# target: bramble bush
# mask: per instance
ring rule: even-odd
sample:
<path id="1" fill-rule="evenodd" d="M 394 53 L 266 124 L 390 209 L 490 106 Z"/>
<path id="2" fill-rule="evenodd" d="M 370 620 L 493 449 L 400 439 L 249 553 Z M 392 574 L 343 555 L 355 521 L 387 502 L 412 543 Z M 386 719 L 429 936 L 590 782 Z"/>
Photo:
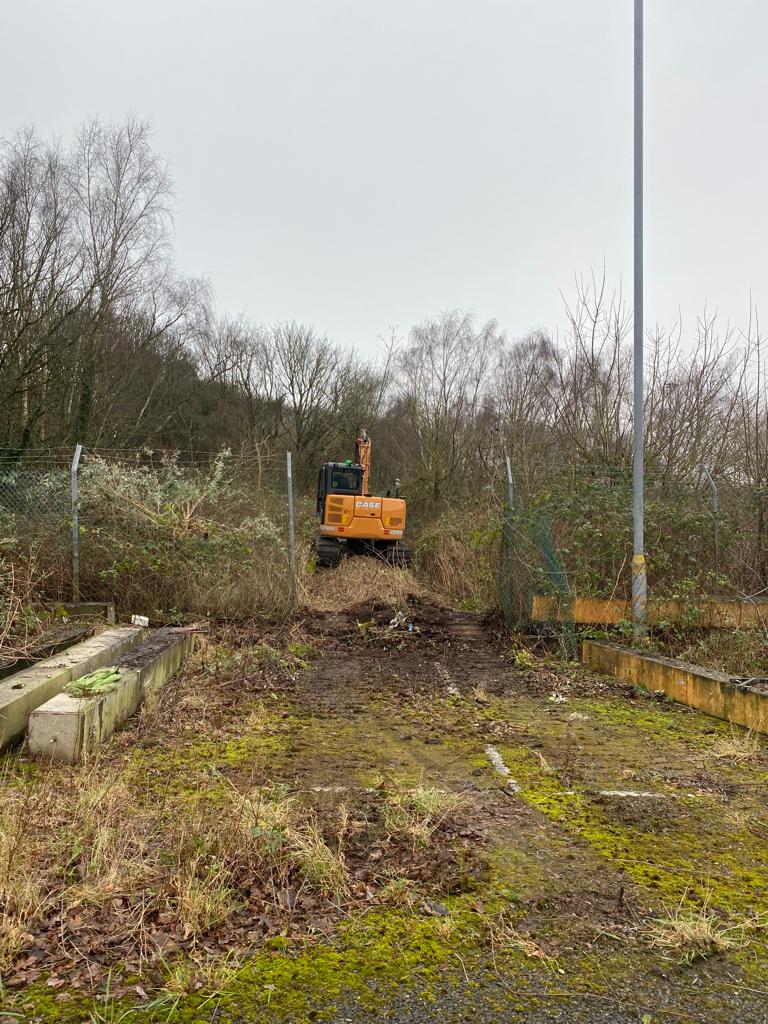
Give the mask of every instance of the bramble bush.
<path id="1" fill-rule="evenodd" d="M 287 559 L 282 528 L 269 513 L 268 496 L 251 497 L 235 473 L 228 453 L 223 451 L 207 469 L 181 467 L 171 454 L 156 465 L 125 465 L 91 457 L 83 468 L 81 484 L 81 589 L 90 599 L 113 600 L 122 611 L 153 615 L 158 612 L 231 618 L 275 614 L 284 611 L 287 599 Z"/>
<path id="2" fill-rule="evenodd" d="M 415 540 L 409 538 L 409 543 L 415 547 L 416 560 L 415 569 L 418 576 L 430 589 L 459 606 L 469 610 L 486 610 L 498 606 L 500 523 L 498 513 L 490 508 L 481 506 L 464 506 L 445 511 L 435 520 L 422 527 Z"/>

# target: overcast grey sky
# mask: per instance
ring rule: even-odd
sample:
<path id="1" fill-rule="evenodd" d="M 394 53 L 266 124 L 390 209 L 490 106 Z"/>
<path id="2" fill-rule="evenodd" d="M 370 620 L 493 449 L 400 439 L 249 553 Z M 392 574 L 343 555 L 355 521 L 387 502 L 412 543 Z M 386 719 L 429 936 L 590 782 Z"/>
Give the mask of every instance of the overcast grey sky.
<path id="1" fill-rule="evenodd" d="M 473 308 L 481 318 L 496 317 L 513 338 L 538 325 L 553 330 L 563 315 L 559 289 L 569 290 L 574 272 L 605 264 L 610 278 L 631 291 L 632 0 L 118 0 L 1 0 L 0 136 L 29 121 L 68 140 L 78 122 L 92 113 L 111 120 L 130 112 L 153 121 L 157 148 L 169 161 L 175 185 L 177 258 L 181 271 L 210 279 L 221 308 L 267 320 L 304 319 L 342 341 L 370 351 L 391 324 L 406 330 L 412 323 L 448 307 Z M 757 303 L 768 306 L 765 243 L 767 205 L 768 4 L 761 0 L 646 0 L 646 138 L 647 322 L 673 320 L 679 305 L 689 328 L 706 299 L 725 319 L 746 320 L 750 288 Z"/>

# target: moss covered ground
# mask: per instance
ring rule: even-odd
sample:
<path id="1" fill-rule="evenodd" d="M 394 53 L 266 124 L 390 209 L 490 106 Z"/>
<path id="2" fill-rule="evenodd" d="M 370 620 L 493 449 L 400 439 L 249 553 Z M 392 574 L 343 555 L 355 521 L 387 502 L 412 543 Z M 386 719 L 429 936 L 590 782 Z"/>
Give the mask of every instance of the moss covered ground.
<path id="1" fill-rule="evenodd" d="M 768 921 L 768 751 L 760 739 L 746 738 L 723 723 L 556 662 L 516 658 L 515 644 L 463 615 L 417 601 L 314 614 L 288 626 L 215 634 L 156 706 L 116 737 L 100 763 L 127 790 L 130 807 L 147 812 L 160 803 L 169 829 L 199 814 L 201 803 L 224 814 L 234 794 L 267 793 L 309 817 L 254 829 L 261 844 L 312 827 L 346 872 L 342 896 L 312 890 L 310 873 L 273 858 L 267 870 L 285 872 L 268 884 L 263 849 L 231 870 L 234 908 L 217 924 L 185 932 L 159 879 L 163 850 L 151 873 L 117 885 L 117 899 L 135 909 L 140 895 L 157 903 L 145 914 L 144 956 L 88 946 L 71 980 L 43 921 L 32 919 L 18 958 L 6 965 L 3 999 L 7 1020 L 240 1022 L 371 1021 L 768 1021 L 766 933 Z M 654 921 L 668 925 L 699 912 L 733 942 L 672 951 L 654 943 Z M 78 771 L 28 763 L 22 752 L 7 759 L 6 783 L 17 793 L 71 785 Z M 391 808 L 409 807 L 414 820 L 398 825 Z M 153 832 L 139 856 L 149 858 L 159 840 Z M 396 609 L 406 613 L 403 623 L 389 628 Z M 53 930 L 72 926 L 70 918 L 58 917 Z M 37 967 L 27 961 L 42 950 Z"/>

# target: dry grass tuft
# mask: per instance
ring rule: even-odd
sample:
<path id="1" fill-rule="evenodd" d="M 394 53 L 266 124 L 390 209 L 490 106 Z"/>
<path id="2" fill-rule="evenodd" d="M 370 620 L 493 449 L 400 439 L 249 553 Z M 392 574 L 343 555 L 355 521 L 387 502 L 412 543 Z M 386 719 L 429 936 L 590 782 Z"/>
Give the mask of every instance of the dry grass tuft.
<path id="1" fill-rule="evenodd" d="M 170 904 L 183 928 L 185 938 L 193 937 L 223 923 L 234 910 L 236 902 L 229 872 L 218 861 L 208 862 L 201 856 L 190 860 L 180 857 L 179 870 L 171 879 L 172 896 Z"/>
<path id="2" fill-rule="evenodd" d="M 303 574 L 300 580 L 300 599 L 303 606 L 322 611 L 340 611 L 376 601 L 383 601 L 395 607 L 406 605 L 411 597 L 423 595 L 423 588 L 410 571 L 391 567 L 382 560 L 366 557 L 345 558 L 337 569 Z"/>
<path id="3" fill-rule="evenodd" d="M 342 855 L 328 846 L 315 824 L 305 824 L 303 828 L 289 832 L 292 858 L 300 869 L 310 889 L 317 891 L 337 900 L 343 899 L 348 893 L 347 869 Z"/>
<path id="4" fill-rule="evenodd" d="M 6 801 L 0 809 L 0 971 L 5 970 L 12 962 L 27 940 L 27 933 L 37 916 L 45 910 L 49 903 L 43 878 L 30 870 L 29 865 L 37 862 L 40 855 L 39 841 L 33 830 L 27 826 L 26 811 L 22 801 Z"/>
<path id="5" fill-rule="evenodd" d="M 382 889 L 381 894 L 382 901 L 397 907 L 410 909 L 414 907 L 418 901 L 420 896 L 417 884 L 407 876 L 395 873 L 387 880 Z"/>
<path id="6" fill-rule="evenodd" d="M 671 909 L 666 915 L 651 922 L 647 935 L 651 947 L 663 951 L 669 958 L 681 963 L 690 963 L 743 948 L 748 944 L 749 933 L 768 928 L 768 921 L 763 917 L 750 918 L 736 923 L 725 921 L 712 910 L 706 901 L 702 907 L 687 907 L 684 896 L 678 905 Z"/>
<path id="7" fill-rule="evenodd" d="M 751 762 L 761 759 L 765 752 L 759 736 L 751 731 L 738 730 L 732 727 L 730 735 L 719 737 L 713 746 L 710 752 L 713 758 L 739 764 Z"/>
<path id="8" fill-rule="evenodd" d="M 76 858 L 76 871 L 81 881 L 72 888 L 70 895 L 74 903 L 79 894 L 87 895 L 88 902 L 108 902 L 115 893 L 132 890 L 151 874 L 146 858 L 149 841 L 131 791 L 114 771 L 106 770 L 97 759 L 86 769 L 70 776 L 71 788 L 64 798 L 67 804 L 68 819 L 60 831 L 59 856 Z"/>
<path id="9" fill-rule="evenodd" d="M 235 803 L 240 835 L 250 847 L 257 860 L 268 869 L 271 877 L 286 879 L 293 869 L 298 871 L 308 889 L 339 901 L 348 896 L 348 874 L 341 845 L 346 827 L 343 814 L 339 831 L 338 846 L 334 849 L 325 841 L 314 812 L 300 804 L 296 798 L 278 789 L 270 791 L 255 791 L 247 797 L 235 796 Z"/>
<path id="10" fill-rule="evenodd" d="M 140 960 L 157 954 L 148 950 L 147 923 L 158 915 L 178 923 L 185 940 L 195 941 L 228 920 L 256 886 L 265 900 L 278 908 L 285 890 L 302 888 L 340 903 L 349 894 L 348 873 L 342 848 L 348 825 L 346 809 L 340 807 L 333 846 L 326 841 L 314 812 L 278 789 L 241 795 L 233 789 L 229 801 L 221 790 L 176 796 L 169 792 L 160 800 L 142 800 L 120 771 L 97 760 L 84 767 L 57 769 L 31 780 L 15 777 L 0 787 L 0 970 L 10 970 L 36 928 L 54 908 L 68 915 L 84 907 L 88 915 L 113 915 L 112 901 L 121 906 L 121 957 L 129 946 Z"/>
<path id="11" fill-rule="evenodd" d="M 479 916 L 490 940 L 494 956 L 498 954 L 521 953 L 529 959 L 536 959 L 549 963 L 553 962 L 553 958 L 530 936 L 518 931 L 509 912 L 503 909 L 495 913 L 480 913 Z"/>
<path id="12" fill-rule="evenodd" d="M 219 994 L 239 971 L 242 966 L 242 958 L 231 952 L 224 957 L 214 960 L 204 957 L 177 961 L 167 966 L 164 988 L 167 993 L 180 999 L 200 990 L 205 990 L 211 997 Z"/>
<path id="13" fill-rule="evenodd" d="M 126 926 L 126 937 L 141 943 L 144 917 L 155 895 L 154 883 L 162 875 L 149 856 L 154 822 L 138 809 L 128 790 L 114 774 L 96 761 L 86 767 L 54 773 L 33 786 L 10 781 L 0 789 L 0 967 L 8 968 L 29 938 L 28 933 L 55 905 L 68 911 L 80 906 L 103 907 L 116 896 L 143 893 L 142 908 Z"/>
<path id="14" fill-rule="evenodd" d="M 389 794 L 384 803 L 383 818 L 384 826 L 390 835 L 404 835 L 411 839 L 415 846 L 425 847 L 429 845 L 435 832 L 447 818 L 465 804 L 465 798 L 459 794 L 449 793 L 433 786 L 420 785 L 410 789 L 397 790 Z"/>

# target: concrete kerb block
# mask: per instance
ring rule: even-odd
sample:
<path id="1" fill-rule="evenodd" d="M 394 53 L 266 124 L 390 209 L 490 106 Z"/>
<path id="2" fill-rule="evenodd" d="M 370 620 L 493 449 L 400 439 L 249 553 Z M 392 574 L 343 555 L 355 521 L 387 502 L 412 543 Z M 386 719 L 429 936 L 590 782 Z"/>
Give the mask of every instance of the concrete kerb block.
<path id="1" fill-rule="evenodd" d="M 104 741 L 135 712 L 146 697 L 156 694 L 165 682 L 178 671 L 193 647 L 195 634 L 179 630 L 171 644 L 138 668 L 120 667 L 120 678 L 113 690 L 96 696 L 79 698 L 62 692 L 31 713 L 29 721 L 28 745 L 31 754 L 40 758 L 71 764 L 77 763 Z"/>
<path id="2" fill-rule="evenodd" d="M 26 732 L 30 713 L 62 691 L 67 683 L 88 673 L 109 665 L 139 643 L 145 635 L 145 629 L 129 626 L 117 626 L 106 629 L 98 634 L 32 666 L 0 680 L 0 751 L 4 750 L 20 740 Z"/>

